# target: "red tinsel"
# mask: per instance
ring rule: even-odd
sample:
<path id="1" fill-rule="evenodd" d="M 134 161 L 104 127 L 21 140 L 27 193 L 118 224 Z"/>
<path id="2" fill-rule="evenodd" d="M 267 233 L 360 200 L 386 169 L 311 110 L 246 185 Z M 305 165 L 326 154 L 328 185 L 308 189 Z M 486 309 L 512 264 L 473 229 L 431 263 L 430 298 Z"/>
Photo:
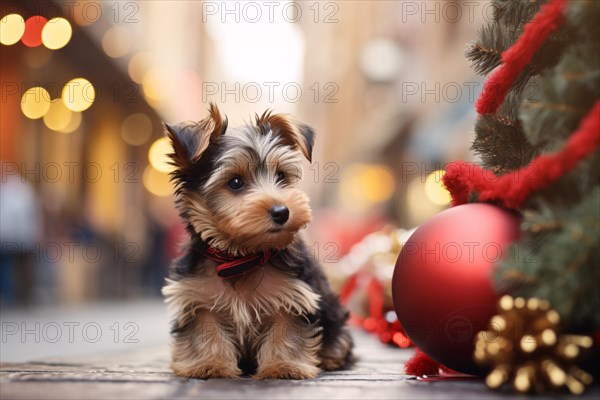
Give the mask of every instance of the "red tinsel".
<path id="1" fill-rule="evenodd" d="M 600 101 L 598 101 L 582 122 L 578 130 L 570 136 L 561 150 L 552 154 L 540 155 L 528 165 L 520 169 L 499 177 L 495 176 L 491 171 L 485 170 L 478 166 L 460 161 L 449 164 L 443 179 L 444 184 L 451 194 L 453 206 L 467 203 L 471 193 L 477 193 L 479 202 L 498 202 L 509 208 L 519 208 L 532 192 L 545 188 L 565 174 L 575 168 L 580 160 L 596 151 L 600 143 Z"/>
<path id="2" fill-rule="evenodd" d="M 439 374 L 440 364 L 435 361 L 428 356 L 417 348 L 415 353 L 413 357 L 406 362 L 405 366 L 405 370 L 406 374 L 416 376 L 433 375 Z"/>
<path id="3" fill-rule="evenodd" d="M 568 0 L 552 0 L 543 6 L 533 19 L 525 25 L 523 33 L 519 38 L 509 49 L 502 53 L 502 64 L 490 75 L 485 84 L 482 92 L 475 105 L 477 113 L 482 115 L 494 113 L 503 101 L 514 81 L 531 60 L 550 34 L 564 22 L 563 11 Z"/>
<path id="4" fill-rule="evenodd" d="M 441 372 L 450 375 L 457 375 L 459 373 L 443 365 L 438 363 L 425 354 L 420 349 L 416 348 L 415 354 L 405 363 L 405 373 L 409 375 L 421 376 L 430 375 L 439 375 Z"/>

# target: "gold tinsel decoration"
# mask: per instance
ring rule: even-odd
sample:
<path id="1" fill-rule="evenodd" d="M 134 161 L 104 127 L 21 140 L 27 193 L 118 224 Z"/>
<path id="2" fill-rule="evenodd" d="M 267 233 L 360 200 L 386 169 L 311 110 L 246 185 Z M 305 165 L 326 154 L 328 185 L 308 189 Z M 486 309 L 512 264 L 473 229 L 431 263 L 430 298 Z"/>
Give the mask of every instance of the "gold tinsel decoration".
<path id="1" fill-rule="evenodd" d="M 592 376 L 578 367 L 575 362 L 583 349 L 590 348 L 593 343 L 592 338 L 587 336 L 559 334 L 560 315 L 550 308 L 550 304 L 545 300 L 534 298 L 525 299 L 520 297 L 514 298 L 505 294 L 498 302 L 499 313 L 490 320 L 488 330 L 479 332 L 476 338 L 474 356 L 475 361 L 481 365 L 491 365 L 492 369 L 485 379 L 488 388 L 497 389 L 507 382 L 511 382 L 514 390 L 521 393 L 534 392 L 541 393 L 549 389 L 554 390 L 565 387 L 573 394 L 584 393 L 586 385 L 592 384 Z"/>

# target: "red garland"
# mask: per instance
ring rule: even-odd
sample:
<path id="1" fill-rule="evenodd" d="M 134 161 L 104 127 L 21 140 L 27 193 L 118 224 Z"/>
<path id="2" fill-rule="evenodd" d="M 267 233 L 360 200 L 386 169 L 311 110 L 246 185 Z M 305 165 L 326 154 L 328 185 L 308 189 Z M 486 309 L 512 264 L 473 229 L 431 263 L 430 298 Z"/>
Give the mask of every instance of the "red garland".
<path id="1" fill-rule="evenodd" d="M 572 134 L 560 151 L 552 154 L 540 155 L 528 165 L 520 169 L 498 177 L 491 172 L 478 166 L 460 161 L 449 164 L 443 179 L 444 184 L 451 194 L 453 206 L 468 203 L 471 192 L 477 193 L 479 202 L 499 202 L 507 208 L 519 208 L 532 192 L 545 188 L 565 174 L 575 168 L 580 160 L 596 151 L 600 143 L 600 101 L 597 101 L 592 109 L 583 120 L 578 130 Z"/>
<path id="2" fill-rule="evenodd" d="M 502 65 L 495 70 L 486 81 L 482 92 L 475 105 L 477 113 L 482 115 L 494 113 L 503 101 L 514 81 L 546 40 L 549 35 L 564 22 L 563 13 L 567 0 L 552 0 L 544 5 L 531 21 L 527 23 L 521 36 L 511 47 L 502 54 Z"/>

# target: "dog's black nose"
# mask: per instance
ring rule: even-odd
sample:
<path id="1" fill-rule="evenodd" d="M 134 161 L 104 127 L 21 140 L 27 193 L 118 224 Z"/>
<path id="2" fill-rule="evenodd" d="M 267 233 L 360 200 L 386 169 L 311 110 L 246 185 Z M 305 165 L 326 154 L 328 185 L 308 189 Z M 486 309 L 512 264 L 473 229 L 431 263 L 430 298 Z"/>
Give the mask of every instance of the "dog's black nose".
<path id="1" fill-rule="evenodd" d="M 289 210 L 286 206 L 282 205 L 275 205 L 273 206 L 272 206 L 269 212 L 271 217 L 274 222 L 281 225 L 285 223 L 289 218 Z"/>

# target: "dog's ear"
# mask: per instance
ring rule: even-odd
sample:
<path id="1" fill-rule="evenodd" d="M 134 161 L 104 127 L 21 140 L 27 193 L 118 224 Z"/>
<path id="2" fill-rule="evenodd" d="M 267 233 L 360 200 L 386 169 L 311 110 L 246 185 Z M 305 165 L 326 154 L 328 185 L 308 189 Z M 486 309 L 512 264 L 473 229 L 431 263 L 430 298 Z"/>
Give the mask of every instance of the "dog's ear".
<path id="1" fill-rule="evenodd" d="M 181 168 L 193 163 L 197 162 L 208 147 L 210 143 L 213 143 L 226 131 L 228 123 L 227 117 L 223 117 L 215 104 L 211 103 L 209 109 L 209 116 L 202 120 L 197 122 L 188 121 L 172 125 L 165 124 L 166 134 L 172 142 L 173 152 L 170 156 L 175 166 Z"/>
<path id="2" fill-rule="evenodd" d="M 287 115 L 279 114 L 272 115 L 268 110 L 260 116 L 256 115 L 256 122 L 261 132 L 265 133 L 270 130 L 276 135 L 280 136 L 283 143 L 294 147 L 298 148 L 308 161 L 312 162 L 312 151 L 314 143 L 315 133 L 311 127 L 302 123 L 294 121 Z"/>

